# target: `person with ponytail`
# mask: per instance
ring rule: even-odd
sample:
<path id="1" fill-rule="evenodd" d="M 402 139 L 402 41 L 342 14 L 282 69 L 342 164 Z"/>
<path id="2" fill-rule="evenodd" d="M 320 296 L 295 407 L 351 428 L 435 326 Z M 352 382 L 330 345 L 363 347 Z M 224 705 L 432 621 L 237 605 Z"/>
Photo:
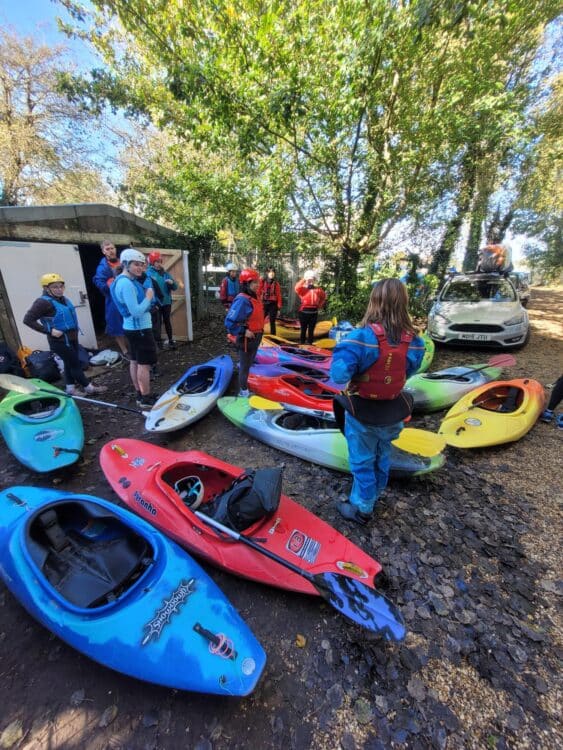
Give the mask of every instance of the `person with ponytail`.
<path id="1" fill-rule="evenodd" d="M 236 340 L 236 345 L 239 352 L 239 397 L 247 397 L 251 394 L 248 389 L 248 376 L 249 370 L 255 360 L 257 351 L 261 341 L 264 327 L 264 311 L 262 303 L 258 299 L 257 293 L 259 286 L 260 278 L 256 269 L 242 269 L 239 278 L 241 290 L 234 299 L 227 313 L 225 320 L 225 325 L 229 334 Z"/>
<path id="2" fill-rule="evenodd" d="M 391 444 L 399 435 L 412 411 L 412 397 L 403 390 L 407 377 L 415 373 L 420 366 L 424 352 L 424 344 L 413 325 L 408 310 L 408 291 L 400 279 L 388 278 L 376 283 L 373 287 L 366 311 L 359 327 L 337 345 L 333 352 L 330 374 L 333 381 L 347 385 L 343 393 L 336 397 L 334 403 L 335 418 L 348 443 L 350 467 L 353 479 L 349 500 L 338 502 L 337 509 L 344 518 L 364 525 L 370 520 L 374 507 L 388 482 Z"/>

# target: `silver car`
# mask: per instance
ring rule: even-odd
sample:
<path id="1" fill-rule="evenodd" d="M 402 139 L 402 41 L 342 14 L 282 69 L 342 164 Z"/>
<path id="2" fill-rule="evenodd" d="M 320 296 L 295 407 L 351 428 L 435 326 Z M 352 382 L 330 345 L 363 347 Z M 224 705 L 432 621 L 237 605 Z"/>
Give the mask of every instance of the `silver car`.
<path id="1" fill-rule="evenodd" d="M 454 274 L 445 283 L 438 295 L 429 313 L 428 322 L 428 333 L 435 342 L 459 345 L 476 344 L 480 346 L 499 346 L 505 348 L 514 348 L 522 346 L 527 342 L 529 335 L 529 323 L 528 316 L 511 281 L 497 274 Z"/>

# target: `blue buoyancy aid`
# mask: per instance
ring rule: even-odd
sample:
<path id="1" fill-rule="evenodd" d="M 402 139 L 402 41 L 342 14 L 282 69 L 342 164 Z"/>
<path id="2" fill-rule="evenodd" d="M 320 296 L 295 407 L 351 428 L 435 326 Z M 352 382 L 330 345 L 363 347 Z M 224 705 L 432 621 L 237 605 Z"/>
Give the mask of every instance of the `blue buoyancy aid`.
<path id="1" fill-rule="evenodd" d="M 110 287 L 110 294 L 125 322 L 127 320 L 133 324 L 133 329 L 137 330 L 141 328 L 141 317 L 131 315 L 128 308 L 120 298 L 119 298 L 117 293 L 120 285 L 126 280 L 130 281 L 132 283 L 136 293 L 137 301 L 140 304 L 145 298 L 145 289 L 141 283 L 135 279 L 130 279 L 121 275 L 116 278 L 116 279 Z"/>
<path id="2" fill-rule="evenodd" d="M 46 316 L 41 318 L 40 321 L 48 334 L 54 328 L 66 332 L 70 330 L 78 330 L 79 328 L 76 312 L 74 306 L 71 301 L 64 297 L 64 302 L 48 294 L 44 294 L 41 298 L 52 304 L 55 312 L 54 316 Z"/>

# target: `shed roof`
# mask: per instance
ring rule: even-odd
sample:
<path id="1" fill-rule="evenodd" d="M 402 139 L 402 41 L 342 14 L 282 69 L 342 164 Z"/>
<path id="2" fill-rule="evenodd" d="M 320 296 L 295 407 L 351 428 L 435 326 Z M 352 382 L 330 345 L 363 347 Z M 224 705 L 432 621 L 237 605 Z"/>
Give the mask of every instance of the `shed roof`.
<path id="1" fill-rule="evenodd" d="M 107 204 L 70 204 L 64 205 L 17 207 L 0 207 L 0 240 L 39 241 L 70 243 L 99 243 L 108 236 L 117 244 L 177 248 L 185 242 L 186 238 L 174 230 L 144 219 L 134 214 Z"/>

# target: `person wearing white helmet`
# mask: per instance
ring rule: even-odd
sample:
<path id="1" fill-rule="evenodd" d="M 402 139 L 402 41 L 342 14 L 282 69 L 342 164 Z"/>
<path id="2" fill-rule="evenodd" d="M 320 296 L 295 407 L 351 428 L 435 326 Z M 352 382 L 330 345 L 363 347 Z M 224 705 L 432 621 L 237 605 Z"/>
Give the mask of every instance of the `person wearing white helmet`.
<path id="1" fill-rule="evenodd" d="M 313 270 L 306 271 L 302 280 L 298 281 L 295 287 L 295 291 L 300 299 L 300 305 L 298 315 L 301 327 L 300 338 L 300 344 L 308 343 L 312 345 L 314 337 L 314 331 L 318 318 L 318 311 L 323 308 L 326 302 L 326 294 L 322 288 L 316 285 L 316 275 Z"/>
<path id="2" fill-rule="evenodd" d="M 63 277 L 57 273 L 48 273 L 41 276 L 40 283 L 43 289 L 43 295 L 37 299 L 26 313 L 23 319 L 24 324 L 36 331 L 46 334 L 50 350 L 63 361 L 65 386 L 66 393 L 70 395 L 92 395 L 105 391 L 106 387 L 93 385 L 85 375 L 79 358 L 79 346 L 78 341 L 79 325 L 74 305 L 65 295 L 65 283 Z"/>
<path id="3" fill-rule="evenodd" d="M 128 248 L 119 255 L 123 270 L 110 287 L 110 292 L 115 303 L 123 318 L 123 328 L 131 351 L 130 376 L 137 395 L 137 403 L 140 408 L 151 409 L 158 398 L 157 394 L 151 394 L 150 381 L 151 366 L 157 364 L 157 350 L 152 328 L 152 322 L 150 310 L 154 295 L 154 290 L 151 283 L 144 287 L 142 280 L 145 276 L 146 260 L 143 253 L 133 248 Z"/>
<path id="4" fill-rule="evenodd" d="M 240 284 L 238 278 L 238 266 L 231 262 L 226 264 L 227 274 L 221 282 L 219 293 L 219 299 L 227 311 L 229 309 L 233 301 L 240 291 Z"/>

